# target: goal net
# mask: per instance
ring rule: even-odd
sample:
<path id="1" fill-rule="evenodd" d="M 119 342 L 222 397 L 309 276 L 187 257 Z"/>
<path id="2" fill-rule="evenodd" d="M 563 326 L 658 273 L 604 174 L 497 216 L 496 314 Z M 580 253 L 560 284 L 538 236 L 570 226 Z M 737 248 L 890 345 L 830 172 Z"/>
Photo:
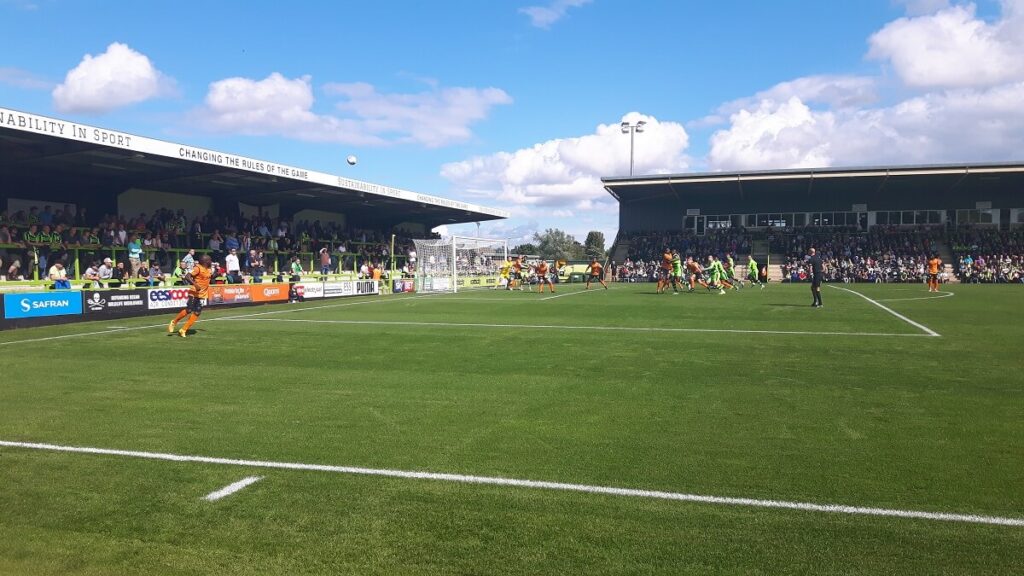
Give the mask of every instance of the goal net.
<path id="1" fill-rule="evenodd" d="M 507 240 L 453 236 L 441 239 L 415 239 L 416 288 L 418 292 L 456 292 L 460 289 L 479 287 L 495 287 L 499 272 L 508 255 Z"/>

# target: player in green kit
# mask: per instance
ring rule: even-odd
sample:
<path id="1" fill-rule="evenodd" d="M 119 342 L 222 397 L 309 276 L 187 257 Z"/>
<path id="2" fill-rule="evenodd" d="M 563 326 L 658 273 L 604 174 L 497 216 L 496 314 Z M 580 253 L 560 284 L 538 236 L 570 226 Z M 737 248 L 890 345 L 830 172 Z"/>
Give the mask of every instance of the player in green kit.
<path id="1" fill-rule="evenodd" d="M 743 283 L 741 279 L 737 279 L 735 275 L 735 263 L 731 253 L 727 252 L 726 255 L 726 262 L 724 263 L 724 267 L 726 275 L 726 279 L 740 289 L 743 288 Z"/>
<path id="2" fill-rule="evenodd" d="M 683 273 L 682 262 L 679 254 L 677 250 L 673 250 L 671 263 L 672 267 L 672 275 L 671 279 L 673 290 L 673 294 L 678 294 L 679 290 L 683 289 L 682 281 Z"/>
<path id="3" fill-rule="evenodd" d="M 752 255 L 748 255 L 748 279 L 751 283 L 751 285 L 756 284 L 762 289 L 764 288 L 764 284 L 759 279 L 758 263 L 754 259 Z"/>
<path id="4" fill-rule="evenodd" d="M 717 286 L 719 290 L 719 294 L 725 294 L 724 287 L 736 289 L 726 278 L 726 274 L 722 262 L 712 255 L 708 255 L 708 267 L 705 269 L 710 273 L 711 286 Z"/>

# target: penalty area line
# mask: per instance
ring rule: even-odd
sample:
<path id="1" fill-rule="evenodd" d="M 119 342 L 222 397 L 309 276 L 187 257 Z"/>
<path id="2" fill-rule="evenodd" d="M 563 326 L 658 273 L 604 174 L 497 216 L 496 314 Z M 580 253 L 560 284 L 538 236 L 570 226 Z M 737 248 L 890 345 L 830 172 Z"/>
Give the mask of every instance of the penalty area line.
<path id="1" fill-rule="evenodd" d="M 458 474 L 285 462 L 235 459 L 87 447 L 68 446 L 0 440 L 0 447 L 28 449 L 69 453 L 116 456 L 154 460 L 272 469 L 280 469 L 381 477 L 509 487 L 688 502 L 716 505 L 779 509 L 824 513 L 884 517 L 1005 526 L 1024 527 L 1024 518 L 1005 517 L 975 514 L 880 508 L 860 506 L 721 496 L 544 481 Z"/>
<path id="2" fill-rule="evenodd" d="M 325 324 L 348 325 L 364 325 L 429 327 L 542 329 L 559 330 L 658 333 L 713 333 L 813 336 L 895 337 L 927 337 L 929 334 L 913 333 L 834 332 L 824 331 L 801 331 L 689 328 L 655 327 L 595 326 L 519 324 L 471 323 L 440 322 L 355 320 L 327 320 L 280 318 L 225 318 L 224 320 L 238 321 Z"/>
<path id="3" fill-rule="evenodd" d="M 573 291 L 561 294 L 541 298 L 538 300 L 544 301 L 570 296 L 591 292 L 597 292 L 597 289 L 589 290 L 584 288 Z"/>
<path id="4" fill-rule="evenodd" d="M 875 300 L 861 293 L 846 288 L 827 285 L 831 288 L 844 291 L 858 296 L 866 300 L 872 304 L 880 308 L 899 319 L 921 330 L 931 337 L 940 337 L 941 335 L 933 330 L 922 324 L 910 319 Z"/>
<path id="5" fill-rule="evenodd" d="M 207 501 L 215 501 L 235 493 L 263 479 L 263 476 L 250 476 L 228 485 L 205 496 L 203 499 Z"/>

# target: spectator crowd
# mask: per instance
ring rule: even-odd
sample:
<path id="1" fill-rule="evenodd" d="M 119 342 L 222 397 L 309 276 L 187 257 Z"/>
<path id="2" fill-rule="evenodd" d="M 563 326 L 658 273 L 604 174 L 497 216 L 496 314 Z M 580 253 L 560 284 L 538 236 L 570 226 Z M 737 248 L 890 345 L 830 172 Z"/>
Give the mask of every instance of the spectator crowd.
<path id="1" fill-rule="evenodd" d="M 209 253 L 229 281 L 242 281 L 243 275 L 258 278 L 275 270 L 307 272 L 302 265 L 322 274 L 391 268 L 391 233 L 353 227 L 343 228 L 335 223 L 254 216 L 208 214 L 202 217 L 189 219 L 183 210 L 161 208 L 150 214 L 143 213 L 133 216 L 108 214 L 92 220 L 81 206 L 76 210 L 67 205 L 57 211 L 47 204 L 41 211 L 36 207 L 12 213 L 0 210 L 0 280 L 33 279 L 34 266 L 38 268 L 40 278 L 66 281 L 73 266 L 73 251 L 77 251 L 83 279 L 96 281 L 117 280 L 151 285 L 162 282 L 181 271 L 183 261 L 194 261 L 196 251 Z M 408 231 L 395 230 L 395 255 L 406 255 L 414 250 Z M 409 264 L 403 256 L 395 265 L 408 269 Z"/>
<path id="2" fill-rule="evenodd" d="M 804 259 L 813 245 L 824 262 L 825 281 L 846 283 L 863 282 L 881 283 L 904 282 L 923 282 L 927 276 L 927 260 L 939 251 L 939 245 L 945 243 L 955 255 L 952 264 L 955 276 L 962 282 L 981 283 L 1024 283 L 1024 230 L 999 231 L 993 228 L 959 228 L 948 233 L 944 228 L 923 226 L 915 228 L 876 226 L 866 232 L 856 227 L 810 227 L 767 230 L 769 252 L 784 255 L 781 265 L 784 281 L 797 282 L 806 280 L 810 274 Z M 693 256 L 701 261 L 708 253 L 720 256 L 730 253 L 737 257 L 751 252 L 753 242 L 750 234 L 742 227 L 708 231 L 703 237 L 690 232 L 657 232 L 632 234 L 624 237 L 630 242 L 626 261 L 614 265 L 614 273 L 621 282 L 643 282 L 656 280 L 663 247 L 678 249 L 683 257 Z M 944 270 L 940 274 L 940 282 L 952 280 Z"/>

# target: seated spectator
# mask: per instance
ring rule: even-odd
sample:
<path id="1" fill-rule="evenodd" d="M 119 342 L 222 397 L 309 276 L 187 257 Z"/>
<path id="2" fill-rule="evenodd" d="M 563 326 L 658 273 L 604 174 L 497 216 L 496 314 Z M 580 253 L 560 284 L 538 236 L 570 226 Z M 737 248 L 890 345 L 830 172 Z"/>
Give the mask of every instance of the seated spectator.
<path id="1" fill-rule="evenodd" d="M 98 276 L 101 283 L 108 280 L 112 279 L 114 267 L 111 258 L 105 258 L 102 263 L 102 264 L 98 269 Z"/>
<path id="2" fill-rule="evenodd" d="M 67 277 L 67 273 L 62 263 L 58 261 L 50 267 L 48 275 L 49 279 L 54 282 L 53 289 L 70 289 L 71 287 L 70 283 Z"/>
<path id="3" fill-rule="evenodd" d="M 166 275 L 162 272 L 160 264 L 157 260 L 151 260 L 149 268 L 149 286 L 157 286 L 162 285 L 166 279 Z"/>
<path id="4" fill-rule="evenodd" d="M 185 285 L 183 278 L 186 274 L 190 272 L 192 268 L 188 267 L 185 262 L 185 260 L 180 260 L 172 272 L 172 281 L 174 286 Z"/>
<path id="5" fill-rule="evenodd" d="M 100 271 L 99 273 L 100 266 L 98 261 L 93 261 L 85 271 L 82 278 L 87 282 L 85 286 L 98 289 L 103 287 L 103 285 L 100 281 Z"/>
<path id="6" fill-rule="evenodd" d="M 131 279 L 130 271 L 126 270 L 124 261 L 118 261 L 112 270 L 111 281 L 120 285 Z"/>
<path id="7" fill-rule="evenodd" d="M 21 281 L 25 280 L 24 276 L 21 271 L 21 261 L 15 258 L 11 265 L 8 267 L 5 279 L 9 281 Z"/>

